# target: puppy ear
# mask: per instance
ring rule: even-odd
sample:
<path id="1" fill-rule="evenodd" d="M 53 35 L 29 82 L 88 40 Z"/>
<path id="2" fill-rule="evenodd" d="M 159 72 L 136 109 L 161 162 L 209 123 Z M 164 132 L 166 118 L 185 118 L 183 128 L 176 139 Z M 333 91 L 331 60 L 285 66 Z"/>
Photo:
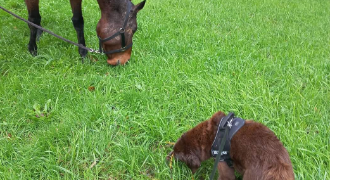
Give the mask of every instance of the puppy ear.
<path id="1" fill-rule="evenodd" d="M 211 121 L 215 123 L 215 125 L 219 125 L 219 123 L 222 118 L 222 117 L 227 116 L 221 111 L 216 112 L 211 118 Z"/>
<path id="2" fill-rule="evenodd" d="M 201 163 L 200 159 L 196 155 L 191 152 L 188 151 L 187 153 L 181 152 L 176 153 L 174 152 L 175 159 L 183 162 L 190 168 L 193 174 L 196 172 L 199 167 L 200 167 Z M 170 152 L 169 156 L 171 154 Z"/>
<path id="3" fill-rule="evenodd" d="M 190 155 L 188 158 L 188 162 L 187 160 L 186 164 L 191 170 L 193 174 L 195 173 L 200 166 L 201 164 L 201 162 L 198 157 L 194 155 Z"/>

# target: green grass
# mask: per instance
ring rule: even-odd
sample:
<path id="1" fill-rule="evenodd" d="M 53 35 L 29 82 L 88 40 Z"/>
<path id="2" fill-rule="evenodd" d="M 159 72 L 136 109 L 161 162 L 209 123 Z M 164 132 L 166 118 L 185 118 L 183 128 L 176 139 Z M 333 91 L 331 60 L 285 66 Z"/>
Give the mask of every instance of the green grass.
<path id="1" fill-rule="evenodd" d="M 132 57 L 127 66 L 113 67 L 107 65 L 105 56 L 90 54 L 96 61 L 87 59 L 83 65 L 76 48 L 45 33 L 38 44 L 38 57 L 32 57 L 27 50 L 29 30 L 26 24 L 0 10 L 0 179 L 171 179 L 171 173 L 164 159 L 172 148 L 166 143 L 176 141 L 180 135 L 200 122 L 207 119 L 218 110 L 235 112 L 240 117 L 264 123 L 279 137 L 289 152 L 294 168 L 296 179 L 330 179 L 330 43 L 329 0 L 255 0 L 222 0 L 214 1 L 177 0 L 149 1 L 138 15 L 138 30 L 135 35 Z M 59 1 L 41 1 L 42 26 L 76 42 L 76 35 L 70 19 L 72 15 L 69 2 Z M 98 46 L 95 29 L 100 14 L 97 1 L 83 1 L 85 25 L 85 36 L 87 45 L 94 48 Z M 24 1 L 0 0 L 0 4 L 26 18 L 27 14 Z M 191 179 L 191 172 L 183 163 L 175 163 L 172 172 L 173 179 Z M 196 179 L 209 176 L 213 159 L 203 164 L 195 175 Z M 95 86 L 95 91 L 89 91 L 88 86 Z"/>

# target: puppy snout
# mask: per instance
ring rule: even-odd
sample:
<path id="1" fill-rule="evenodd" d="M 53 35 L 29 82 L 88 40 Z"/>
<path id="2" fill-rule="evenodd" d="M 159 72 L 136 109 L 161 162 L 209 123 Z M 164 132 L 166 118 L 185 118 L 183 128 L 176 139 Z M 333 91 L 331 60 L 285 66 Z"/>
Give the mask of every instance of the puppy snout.
<path id="1" fill-rule="evenodd" d="M 166 160 L 169 160 L 167 161 L 171 160 L 172 155 L 173 157 L 174 151 L 172 151 L 167 155 Z"/>
<path id="2" fill-rule="evenodd" d="M 171 161 L 174 155 L 174 151 L 170 152 L 166 157 L 166 159 L 165 159 L 167 164 Z"/>

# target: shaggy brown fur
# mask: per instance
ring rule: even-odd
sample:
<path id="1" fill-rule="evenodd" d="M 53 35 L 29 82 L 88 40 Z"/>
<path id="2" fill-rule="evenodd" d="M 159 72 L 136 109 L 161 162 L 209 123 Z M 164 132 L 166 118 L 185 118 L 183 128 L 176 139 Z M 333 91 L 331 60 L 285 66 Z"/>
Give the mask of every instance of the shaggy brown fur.
<path id="1" fill-rule="evenodd" d="M 234 170 L 242 174 L 244 180 L 294 180 L 294 175 L 293 170 L 289 155 L 286 149 L 271 130 L 262 124 L 255 122 L 251 120 L 247 120 L 245 124 L 233 137 L 231 141 L 231 146 L 230 155 L 233 162 L 234 169 L 232 169 L 224 162 L 220 162 L 218 165 L 219 177 L 220 180 L 226 179 L 231 180 L 235 179 Z M 210 158 L 211 156 L 210 150 L 221 118 L 226 115 L 220 111 L 213 115 L 210 119 L 201 123 L 192 129 L 183 134 L 178 140 L 174 146 L 174 150 L 167 155 L 167 160 L 170 160 L 170 156 L 173 154 L 176 159 L 182 161 L 195 173 L 200 166 L 201 162 Z"/>

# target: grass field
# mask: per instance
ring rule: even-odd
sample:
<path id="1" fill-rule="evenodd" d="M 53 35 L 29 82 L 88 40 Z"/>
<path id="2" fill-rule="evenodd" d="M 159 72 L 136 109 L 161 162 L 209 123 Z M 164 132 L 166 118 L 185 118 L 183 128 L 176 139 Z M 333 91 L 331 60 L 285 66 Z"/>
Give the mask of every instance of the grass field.
<path id="1" fill-rule="evenodd" d="M 0 179 L 191 179 L 191 172 L 184 164 L 174 162 L 171 172 L 164 160 L 172 148 L 168 143 L 176 141 L 181 134 L 209 117 L 218 110 L 235 112 L 237 116 L 262 122 L 275 132 L 289 152 L 294 168 L 296 179 L 330 179 L 330 62 L 329 58 L 330 42 L 329 0 L 239 0 L 196 1 L 192 0 L 148 0 L 144 8 L 138 15 L 138 30 L 135 35 L 132 57 L 127 66 L 113 67 L 107 65 L 105 56 L 90 54 L 83 65 L 75 47 L 45 33 L 38 44 L 38 57 L 33 57 L 26 51 L 30 33 L 27 25 L 0 10 Z M 76 42 L 76 34 L 72 25 L 70 4 L 66 1 L 55 1 L 41 0 L 42 26 Z M 95 29 L 100 13 L 96 0 L 85 0 L 83 4 L 86 43 L 95 49 L 98 45 Z M 0 4 L 26 18 L 27 14 L 24 2 L 15 0 L 0 0 Z M 214 161 L 210 160 L 202 165 L 194 178 L 208 177 Z"/>

